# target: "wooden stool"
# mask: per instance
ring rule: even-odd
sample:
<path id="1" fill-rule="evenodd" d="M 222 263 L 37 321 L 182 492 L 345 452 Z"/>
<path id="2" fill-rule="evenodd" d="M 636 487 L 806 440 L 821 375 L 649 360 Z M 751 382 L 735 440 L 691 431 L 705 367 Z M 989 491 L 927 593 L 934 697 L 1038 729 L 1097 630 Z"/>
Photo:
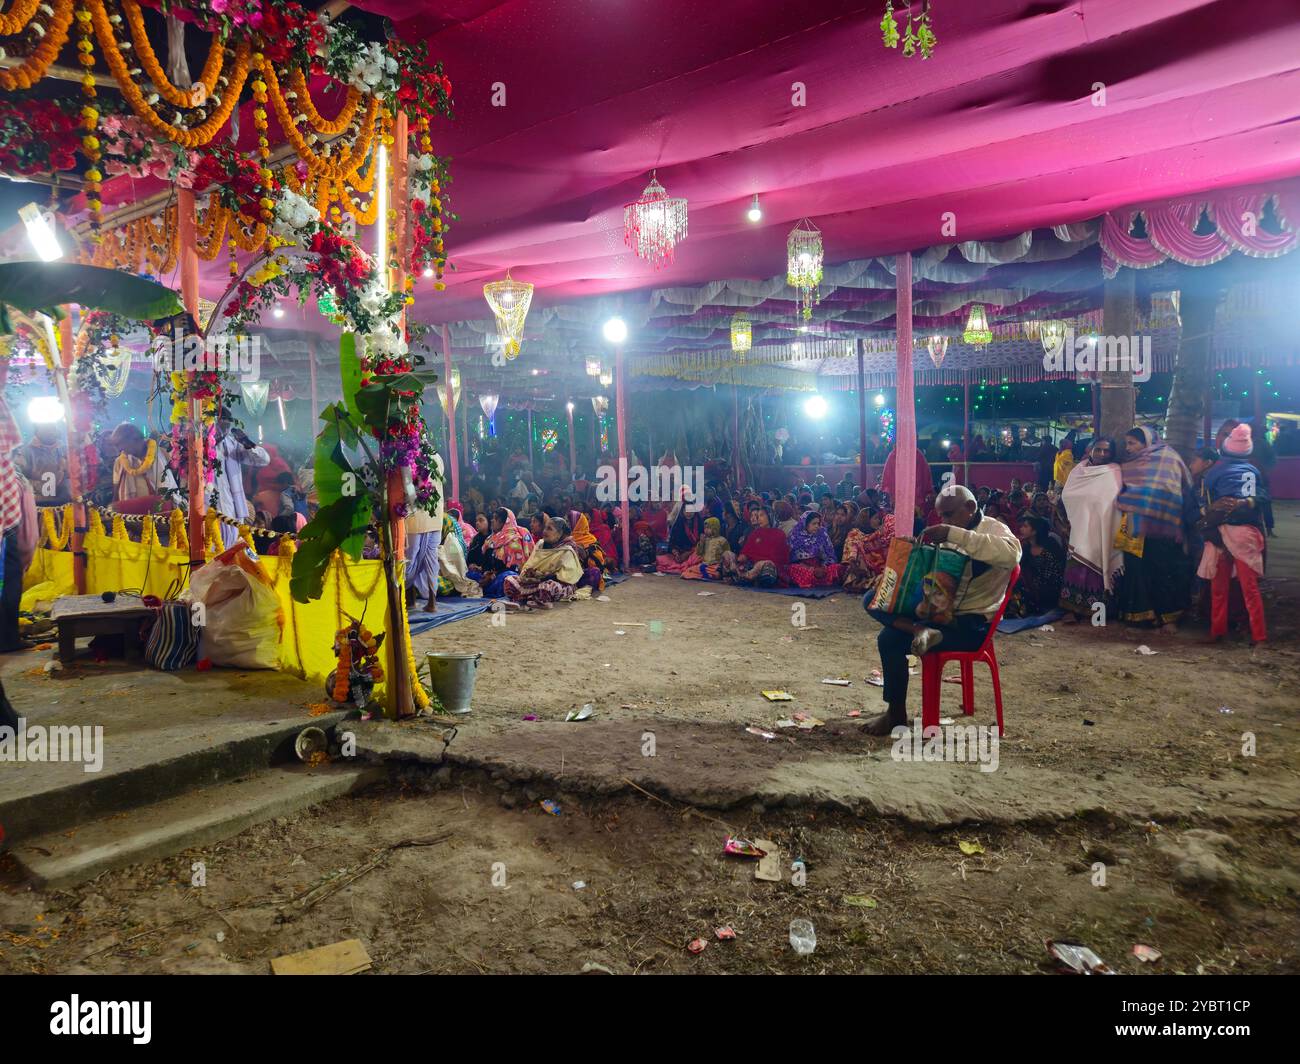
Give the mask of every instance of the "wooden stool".
<path id="1" fill-rule="evenodd" d="M 51 618 L 58 626 L 58 657 L 62 663 L 71 663 L 75 657 L 77 637 L 121 634 L 124 638 L 125 657 L 129 659 L 140 655 L 139 622 L 151 616 L 153 612 L 136 596 L 119 596 L 112 602 L 105 602 L 100 595 L 63 596 L 55 600 L 51 610 Z"/>

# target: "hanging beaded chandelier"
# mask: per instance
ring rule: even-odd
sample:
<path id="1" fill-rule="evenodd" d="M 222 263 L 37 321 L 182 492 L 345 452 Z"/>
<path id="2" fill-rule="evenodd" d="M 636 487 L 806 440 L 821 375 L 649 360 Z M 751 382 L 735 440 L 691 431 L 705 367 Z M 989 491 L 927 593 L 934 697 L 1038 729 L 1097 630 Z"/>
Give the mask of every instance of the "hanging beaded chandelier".
<path id="1" fill-rule="evenodd" d="M 649 262 L 657 269 L 673 262 L 676 244 L 686 238 L 688 214 L 686 198 L 671 198 L 652 172 L 652 178 L 639 199 L 624 206 L 625 241 L 635 252 L 637 256 Z"/>
<path id="2" fill-rule="evenodd" d="M 750 349 L 752 345 L 752 324 L 747 314 L 742 311 L 733 315 L 730 326 L 731 351 L 742 354 Z"/>
<path id="3" fill-rule="evenodd" d="M 458 369 L 452 368 L 451 375 L 453 405 L 458 408 L 460 404 L 461 390 L 461 375 Z M 445 387 L 437 387 L 436 390 L 439 402 L 445 416 L 447 413 L 447 397 Z"/>
<path id="4" fill-rule="evenodd" d="M 257 418 L 265 411 L 270 391 L 270 381 L 246 381 L 241 385 L 243 405 L 251 417 Z"/>
<path id="5" fill-rule="evenodd" d="M 978 346 L 985 346 L 992 342 L 993 335 L 988 323 L 985 307 L 981 304 L 973 304 L 963 334 L 963 342 L 969 345 Z"/>
<path id="6" fill-rule="evenodd" d="M 591 400 L 594 413 L 598 416 L 602 416 L 608 411 L 609 403 L 608 397 L 604 396 L 593 396 Z"/>
<path id="7" fill-rule="evenodd" d="M 798 292 L 799 314 L 805 321 L 812 318 L 812 307 L 819 301 L 818 288 L 823 276 L 824 251 L 821 231 L 805 217 L 796 226 L 789 235 L 787 243 L 787 284 Z"/>
<path id="8" fill-rule="evenodd" d="M 599 382 L 602 387 L 608 388 L 613 383 L 613 374 L 608 371 L 602 371 L 599 376 Z"/>
<path id="9" fill-rule="evenodd" d="M 524 323 L 531 303 L 534 285 L 513 280 L 508 270 L 505 280 L 485 284 L 483 289 L 485 298 L 496 319 L 498 329 L 503 339 L 503 352 L 508 360 L 518 356 L 523 338 Z"/>
<path id="10" fill-rule="evenodd" d="M 499 394 L 485 394 L 480 396 L 480 405 L 488 420 L 490 436 L 495 436 L 495 414 L 498 408 L 499 398 Z"/>
<path id="11" fill-rule="evenodd" d="M 588 359 L 585 361 L 586 375 L 593 377 L 599 377 L 601 373 L 601 362 L 596 359 Z"/>
<path id="12" fill-rule="evenodd" d="M 929 355 L 937 370 L 941 367 L 946 356 L 949 340 L 947 336 L 934 335 L 929 338 L 927 345 Z"/>
<path id="13" fill-rule="evenodd" d="M 1056 320 L 1051 320 L 1040 323 L 1039 335 L 1045 354 L 1052 355 L 1061 350 L 1066 338 L 1067 326 L 1064 321 Z"/>

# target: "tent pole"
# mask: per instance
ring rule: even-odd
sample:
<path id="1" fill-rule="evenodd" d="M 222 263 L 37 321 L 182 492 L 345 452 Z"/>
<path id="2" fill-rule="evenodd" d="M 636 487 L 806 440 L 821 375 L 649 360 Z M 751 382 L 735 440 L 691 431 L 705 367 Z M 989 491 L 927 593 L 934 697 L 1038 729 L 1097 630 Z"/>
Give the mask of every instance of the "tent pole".
<path id="1" fill-rule="evenodd" d="M 570 464 L 569 473 L 571 482 L 576 479 L 577 472 L 576 465 L 576 449 L 574 437 L 574 419 L 573 414 L 574 404 L 571 399 L 566 402 Z"/>
<path id="2" fill-rule="evenodd" d="M 444 324 L 441 328 L 444 368 L 444 382 L 448 428 L 449 460 L 452 489 L 452 498 L 459 499 L 459 478 L 456 421 L 456 407 L 452 379 L 451 348 L 450 344 L 448 326 Z"/>
<path id="3" fill-rule="evenodd" d="M 868 486 L 867 481 L 867 422 L 863 342 L 861 338 L 855 340 L 857 365 L 857 385 L 859 416 L 860 440 L 859 473 L 859 491 L 866 491 Z"/>
<path id="4" fill-rule="evenodd" d="M 970 455 L 969 412 L 970 390 L 970 372 L 968 368 L 964 371 L 963 388 L 963 418 L 962 441 L 963 463 L 963 478 L 962 483 L 969 487 L 971 484 L 969 471 Z"/>
<path id="5" fill-rule="evenodd" d="M 895 255 L 896 275 L 896 314 L 897 354 L 896 371 L 897 411 L 895 447 L 895 491 L 894 508 L 896 527 L 902 535 L 910 535 L 913 526 L 916 501 L 916 418 L 913 375 L 912 324 L 912 256 L 909 251 Z"/>
<path id="6" fill-rule="evenodd" d="M 623 565 L 627 565 L 630 558 L 630 509 L 628 483 L 628 465 L 626 445 L 626 425 L 627 415 L 623 349 L 621 345 L 615 348 L 617 438 L 619 453 L 618 471 L 619 477 L 619 496 L 623 511 L 620 522 L 623 553 Z"/>

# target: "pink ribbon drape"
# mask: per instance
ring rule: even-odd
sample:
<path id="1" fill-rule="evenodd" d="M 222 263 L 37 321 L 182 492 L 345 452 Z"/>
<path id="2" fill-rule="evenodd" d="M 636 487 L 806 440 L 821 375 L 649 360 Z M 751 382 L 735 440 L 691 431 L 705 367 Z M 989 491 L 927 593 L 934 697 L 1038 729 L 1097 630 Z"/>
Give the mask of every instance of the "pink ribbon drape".
<path id="1" fill-rule="evenodd" d="M 1217 262 L 1235 251 L 1254 257 L 1272 258 L 1291 252 L 1297 245 L 1296 223 L 1300 220 L 1300 184 L 1292 182 L 1280 187 L 1245 190 L 1231 189 L 1137 209 L 1127 208 L 1103 216 L 1100 235 L 1104 276 L 1113 277 L 1121 266 L 1138 269 L 1149 268 L 1170 259 L 1187 265 L 1202 266 Z M 1282 232 L 1268 232 L 1259 226 L 1270 199 Z M 1147 235 L 1139 238 L 1131 232 L 1138 215 L 1143 217 Z M 1214 225 L 1210 233 L 1195 232 L 1202 214 Z"/>

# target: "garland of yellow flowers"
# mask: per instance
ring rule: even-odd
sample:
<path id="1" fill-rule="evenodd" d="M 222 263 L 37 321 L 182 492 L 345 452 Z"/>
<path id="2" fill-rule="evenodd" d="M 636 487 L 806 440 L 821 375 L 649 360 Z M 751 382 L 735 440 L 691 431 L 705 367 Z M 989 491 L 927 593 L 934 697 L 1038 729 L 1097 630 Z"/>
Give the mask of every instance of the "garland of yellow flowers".
<path id="1" fill-rule="evenodd" d="M 137 463 L 133 463 L 131 457 L 124 452 L 119 454 L 117 463 L 127 475 L 139 476 L 147 469 L 151 468 L 156 460 L 158 447 L 156 440 L 150 439 L 147 444 L 146 453 Z"/>
<path id="2" fill-rule="evenodd" d="M 39 44 L 18 66 L 0 71 L 0 90 L 7 92 L 28 89 L 41 80 L 66 43 L 73 16 L 73 0 L 48 0 L 53 10 Z M 33 9 L 14 32 L 19 32 L 31 22 L 39 5 L 34 5 Z M 26 5 L 13 11 L 12 16 L 16 21 L 27 10 Z"/>
<path id="3" fill-rule="evenodd" d="M 91 69 L 94 64 L 92 15 L 82 2 L 75 12 L 76 21 L 78 60 L 82 67 L 81 91 L 84 103 L 80 113 L 84 132 L 82 139 L 83 154 L 89 165 L 84 176 L 84 189 L 90 214 L 90 241 L 97 244 L 100 239 L 102 201 L 100 189 L 103 175 L 99 168 L 101 145 L 97 136 L 99 115 L 96 105 L 95 79 Z"/>
<path id="4" fill-rule="evenodd" d="M 193 88 L 186 90 L 175 87 L 166 76 L 148 39 L 141 10 L 136 0 L 119 0 L 141 66 L 163 98 L 178 108 L 202 106 L 203 102 L 215 92 L 218 79 L 224 69 L 226 48 L 224 37 L 214 36 L 201 75 Z M 201 92 L 195 92 L 199 85 L 204 86 Z"/>
<path id="5" fill-rule="evenodd" d="M 56 551 L 64 550 L 69 544 L 74 523 L 72 504 L 66 504 L 62 509 L 61 518 L 61 528 L 56 529 L 54 513 L 54 508 L 43 508 L 42 513 L 42 521 L 44 533 L 44 539 L 49 548 Z"/>
<path id="6" fill-rule="evenodd" d="M 178 507 L 172 509 L 169 518 L 169 542 L 173 550 L 188 552 L 188 538 L 186 516 L 185 512 Z"/>

